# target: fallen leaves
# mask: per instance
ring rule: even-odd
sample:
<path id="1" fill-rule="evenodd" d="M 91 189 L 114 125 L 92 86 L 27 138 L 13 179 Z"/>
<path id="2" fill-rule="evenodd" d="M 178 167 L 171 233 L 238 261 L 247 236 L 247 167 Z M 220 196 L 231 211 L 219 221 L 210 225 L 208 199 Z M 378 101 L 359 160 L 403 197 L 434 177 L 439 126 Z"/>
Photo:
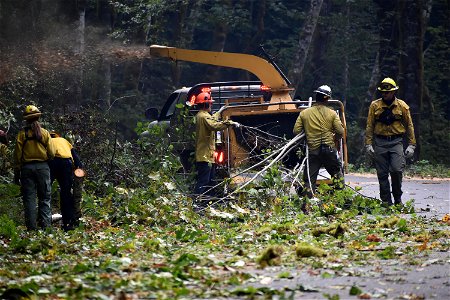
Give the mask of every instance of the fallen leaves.
<path id="1" fill-rule="evenodd" d="M 171 197 L 159 197 L 159 206 L 138 206 L 139 210 L 151 211 L 151 223 L 139 223 L 140 217 L 125 225 L 113 224 L 109 215 L 103 219 L 96 219 L 88 216 L 83 219 L 84 227 L 69 234 L 57 231 L 52 237 L 17 234 L 22 237 L 21 248 L 3 237 L 0 249 L 5 265 L 12 266 L 13 272 L 0 267 L 0 282 L 10 282 L 13 277 L 16 285 L 22 287 L 28 286 L 27 278 L 41 280 L 33 291 L 47 300 L 56 295 L 60 298 L 104 298 L 119 297 L 122 290 L 128 293 L 122 297 L 137 295 L 142 298 L 170 299 L 185 298 L 225 298 L 231 295 L 283 295 L 293 291 L 304 293 L 311 291 L 301 285 L 293 288 L 291 280 L 296 280 L 300 269 L 312 280 L 332 280 L 340 277 L 351 276 L 370 278 L 385 271 L 391 263 L 404 262 L 419 266 L 430 264 L 443 264 L 443 261 L 425 261 L 422 251 L 448 251 L 448 231 L 442 223 L 418 217 L 355 215 L 348 211 L 328 216 L 320 214 L 306 216 L 294 210 L 258 211 L 236 203 L 231 206 L 218 206 L 207 210 L 208 214 L 200 216 L 177 206 Z M 116 193 L 130 200 L 139 195 L 137 191 L 115 189 Z M 361 291 L 356 297 L 363 299 L 377 298 L 377 294 Z M 356 265 L 378 266 L 366 274 L 356 269 Z M 289 288 L 274 289 L 278 281 L 289 282 Z M 263 286 L 250 288 L 249 284 L 258 284 Z M 234 294 L 230 286 L 239 287 Z M 2 283 L 0 291 L 9 287 Z M 171 190 L 170 186 L 164 185 L 164 190 Z M 61 283 L 66 281 L 71 283 L 66 286 Z M 31 269 L 31 262 L 38 264 Z"/>
<path id="2" fill-rule="evenodd" d="M 367 234 L 366 240 L 370 242 L 380 242 L 382 241 L 381 238 L 374 234 L 369 234 L 368 236 Z"/>
<path id="3" fill-rule="evenodd" d="M 417 247 L 419 251 L 425 251 L 428 247 L 428 240 L 425 240 L 421 245 L 417 246 Z"/>
<path id="4" fill-rule="evenodd" d="M 305 244 L 300 244 L 295 249 L 297 257 L 301 258 L 304 257 L 313 257 L 311 256 L 318 257 L 322 257 L 327 255 L 327 253 L 322 249 L 311 245 Z"/>
<path id="5" fill-rule="evenodd" d="M 320 227 L 313 229 L 312 234 L 317 237 L 321 235 L 322 234 L 328 234 L 336 238 L 343 235 L 347 230 L 348 232 L 348 228 L 349 227 L 344 224 L 338 223 L 339 224 L 334 224 L 329 226 L 321 227 Z"/>
<path id="6" fill-rule="evenodd" d="M 261 255 L 257 260 L 258 265 L 259 264 L 260 268 L 264 268 L 268 266 L 277 265 L 281 264 L 281 257 L 284 252 L 284 248 L 280 246 L 271 246 L 266 249 L 265 249 Z"/>
<path id="7" fill-rule="evenodd" d="M 371 299 L 371 295 L 367 293 L 362 293 L 358 295 L 357 298 L 360 299 Z"/>

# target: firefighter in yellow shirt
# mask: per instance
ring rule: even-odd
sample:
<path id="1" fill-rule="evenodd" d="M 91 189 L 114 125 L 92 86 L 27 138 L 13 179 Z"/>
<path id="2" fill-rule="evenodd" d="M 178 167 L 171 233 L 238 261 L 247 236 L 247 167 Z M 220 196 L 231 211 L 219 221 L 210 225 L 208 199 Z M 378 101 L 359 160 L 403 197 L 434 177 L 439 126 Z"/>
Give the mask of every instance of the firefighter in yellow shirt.
<path id="1" fill-rule="evenodd" d="M 239 124 L 230 120 L 224 121 L 217 120 L 222 110 L 220 110 L 213 115 L 210 114 L 211 110 L 211 104 L 213 101 L 209 93 L 200 93 L 196 98 L 195 106 L 200 110 L 196 115 L 195 119 L 196 123 L 196 146 L 195 155 L 197 175 L 197 182 L 195 188 L 195 194 L 205 194 L 211 186 L 211 183 L 215 176 L 215 161 L 214 157 L 215 147 L 215 132 L 226 129 L 230 126 L 239 126 Z"/>
<path id="2" fill-rule="evenodd" d="M 26 122 L 26 126 L 18 133 L 14 152 L 15 170 L 14 183 L 21 185 L 25 216 L 25 222 L 28 230 L 35 230 L 39 227 L 45 229 L 51 227 L 51 193 L 50 170 L 47 162 L 54 158 L 55 152 L 49 132 L 42 127 L 38 121 L 42 114 L 36 106 L 32 105 L 28 105 L 23 113 L 23 117 Z M 38 204 L 36 207 L 36 194 L 38 198 Z M 35 209 L 38 205 L 38 211 Z"/>
<path id="3" fill-rule="evenodd" d="M 395 97 L 395 93 L 399 88 L 393 79 L 385 77 L 378 88 L 381 93 L 382 98 L 372 101 L 369 109 L 367 121 L 365 143 L 367 152 L 374 160 L 380 187 L 380 197 L 384 204 L 388 206 L 392 205 L 391 190 L 389 180 L 390 175 L 392 184 L 392 195 L 394 199 L 394 204 L 402 204 L 401 198 L 402 194 L 402 173 L 406 163 L 405 156 L 409 158 L 413 157 L 416 144 L 413 125 L 409 107 L 404 101 Z M 403 152 L 403 138 L 406 133 L 408 140 L 408 147 Z"/>
<path id="4" fill-rule="evenodd" d="M 330 87 L 326 85 L 322 85 L 314 91 L 316 103 L 311 107 L 301 111 L 294 126 L 293 133 L 298 134 L 305 132 L 308 149 L 308 163 L 305 169 L 303 179 L 307 189 L 307 194 L 310 199 L 316 190 L 316 182 L 320 168 L 324 166 L 327 171 L 332 177 L 335 182 L 342 177 L 342 166 L 337 151 L 335 143 L 335 139 L 343 136 L 344 132 L 344 128 L 338 116 L 335 111 L 326 106 L 329 99 L 331 98 L 332 92 Z"/>
<path id="5" fill-rule="evenodd" d="M 51 174 L 51 181 L 57 180 L 60 188 L 60 203 L 63 225 L 63 231 L 72 230 L 78 223 L 73 195 L 72 193 L 73 179 L 73 169 L 81 167 L 80 159 L 70 143 L 56 132 L 51 130 L 52 141 L 55 148 L 55 158 L 51 161 L 49 163 Z"/>

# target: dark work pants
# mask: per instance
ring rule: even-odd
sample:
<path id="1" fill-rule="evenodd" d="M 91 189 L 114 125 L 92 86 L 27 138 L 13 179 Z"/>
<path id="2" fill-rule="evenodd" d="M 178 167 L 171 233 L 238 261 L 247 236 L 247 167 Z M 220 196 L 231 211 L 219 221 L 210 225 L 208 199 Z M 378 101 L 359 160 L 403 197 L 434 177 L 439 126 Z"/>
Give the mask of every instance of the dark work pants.
<path id="1" fill-rule="evenodd" d="M 311 191 L 314 192 L 316 191 L 316 181 L 321 167 L 323 166 L 332 177 L 332 181 L 338 179 L 342 177 L 341 164 L 340 160 L 338 156 L 337 150 L 329 146 L 325 145 L 321 145 L 318 149 L 310 150 L 308 157 L 309 169 L 309 173 L 307 166 L 305 169 L 303 179 L 305 183 L 307 188 L 309 189 L 308 196 L 311 197 L 312 195 Z M 311 188 L 309 184 L 309 180 L 311 182 Z M 308 181 L 308 172 L 309 174 L 309 179 Z"/>
<path id="2" fill-rule="evenodd" d="M 81 204 L 82 198 L 83 182 L 84 178 L 79 178 L 75 176 L 74 176 L 72 188 L 73 194 L 74 204 L 75 218 L 76 226 L 79 222 L 79 218 L 80 219 L 82 215 L 81 212 Z"/>
<path id="3" fill-rule="evenodd" d="M 72 170 L 72 162 L 70 158 L 60 158 L 56 157 L 49 162 L 51 173 L 51 180 L 52 182 L 56 179 L 60 187 L 60 205 L 63 223 L 63 229 L 70 229 L 74 226 L 75 222 L 75 207 L 72 192 L 73 177 Z"/>
<path id="4" fill-rule="evenodd" d="M 21 186 L 25 217 L 26 226 L 28 230 L 37 230 L 37 223 L 39 220 L 39 226 L 44 229 L 50 227 L 51 227 L 51 194 L 50 171 L 47 162 L 36 162 L 34 163 L 29 163 L 22 166 L 21 171 Z M 38 199 L 38 211 L 36 211 L 36 195 Z"/>
<path id="5" fill-rule="evenodd" d="M 377 171 L 377 175 L 380 187 L 380 199 L 385 203 L 389 205 L 392 204 L 390 183 L 389 182 L 389 176 L 391 177 L 392 185 L 392 194 L 395 203 L 401 203 L 402 189 L 402 173 L 406 163 L 403 151 L 402 137 L 391 141 L 383 140 L 375 137 L 374 142 L 374 149 L 375 153 L 374 158 L 375 167 Z"/>
<path id="6" fill-rule="evenodd" d="M 197 176 L 197 182 L 195 188 L 195 194 L 203 194 L 208 193 L 206 194 L 213 195 L 212 191 L 208 191 L 213 185 L 213 181 L 215 177 L 215 165 L 214 163 L 202 162 L 196 162 Z"/>

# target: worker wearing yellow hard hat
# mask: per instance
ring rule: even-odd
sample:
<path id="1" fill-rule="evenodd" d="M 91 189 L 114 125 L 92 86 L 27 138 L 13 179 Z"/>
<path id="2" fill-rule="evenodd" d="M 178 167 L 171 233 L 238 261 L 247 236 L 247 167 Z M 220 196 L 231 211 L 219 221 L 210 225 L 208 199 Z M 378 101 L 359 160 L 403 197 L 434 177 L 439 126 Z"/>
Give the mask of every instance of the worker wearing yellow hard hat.
<path id="1" fill-rule="evenodd" d="M 382 80 L 378 88 L 381 93 L 381 98 L 374 100 L 370 105 L 367 121 L 365 143 L 367 153 L 373 158 L 377 173 L 380 189 L 380 198 L 387 207 L 393 204 L 402 204 L 402 175 L 406 162 L 406 158 L 413 158 L 416 143 L 413 124 L 408 104 L 404 101 L 396 97 L 395 94 L 399 87 L 392 78 L 387 77 Z M 408 146 L 404 151 L 403 147 L 403 139 L 406 135 Z M 389 181 L 390 176 L 391 184 Z"/>
<path id="2" fill-rule="evenodd" d="M 45 229 L 51 227 L 51 195 L 50 170 L 47 162 L 55 156 L 55 150 L 49 132 L 40 126 L 39 119 L 42 114 L 36 106 L 32 105 L 28 105 L 23 112 L 23 118 L 26 122 L 25 127 L 17 135 L 14 154 L 15 168 L 15 174 L 14 179 L 15 183 L 21 185 L 22 194 L 25 216 L 25 222 L 28 230 Z M 38 198 L 36 202 L 36 194 Z"/>

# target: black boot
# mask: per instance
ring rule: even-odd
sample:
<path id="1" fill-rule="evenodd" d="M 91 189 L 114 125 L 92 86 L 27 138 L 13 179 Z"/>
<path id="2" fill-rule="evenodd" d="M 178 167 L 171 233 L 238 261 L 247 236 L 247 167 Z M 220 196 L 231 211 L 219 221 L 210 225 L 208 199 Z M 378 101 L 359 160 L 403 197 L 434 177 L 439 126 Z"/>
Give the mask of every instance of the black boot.
<path id="1" fill-rule="evenodd" d="M 401 198 L 399 199 L 394 199 L 394 204 L 399 206 L 403 206 L 403 204 Z"/>

